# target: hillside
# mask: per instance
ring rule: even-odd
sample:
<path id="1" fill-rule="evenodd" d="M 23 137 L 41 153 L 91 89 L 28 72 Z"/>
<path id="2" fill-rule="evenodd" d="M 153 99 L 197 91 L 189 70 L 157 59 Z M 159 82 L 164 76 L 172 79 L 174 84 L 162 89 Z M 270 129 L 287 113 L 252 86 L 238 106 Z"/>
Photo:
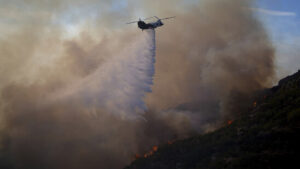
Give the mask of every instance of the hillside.
<path id="1" fill-rule="evenodd" d="M 156 152 L 146 158 L 139 158 L 124 169 L 215 169 L 226 168 L 231 169 L 235 168 L 252 169 L 269 169 L 296 168 L 297 164 L 300 139 L 299 135 L 300 123 L 300 70 L 293 75 L 285 78 L 280 81 L 277 86 L 258 93 L 255 97 L 253 108 L 234 121 L 230 122 L 225 126 L 213 132 L 193 137 L 185 140 L 177 141 L 171 144 L 167 144 L 160 146 Z"/>

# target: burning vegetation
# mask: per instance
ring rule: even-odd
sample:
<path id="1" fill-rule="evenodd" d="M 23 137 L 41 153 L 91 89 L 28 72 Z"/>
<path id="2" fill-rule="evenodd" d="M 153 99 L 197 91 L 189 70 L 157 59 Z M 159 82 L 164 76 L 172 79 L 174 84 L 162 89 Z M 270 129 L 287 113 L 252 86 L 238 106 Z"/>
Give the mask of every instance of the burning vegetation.
<path id="1" fill-rule="evenodd" d="M 143 154 L 143 156 L 142 156 L 139 154 L 135 154 L 135 158 L 134 156 L 133 160 L 136 160 L 142 157 L 145 158 L 147 158 L 151 156 L 156 152 L 158 151 L 158 146 L 155 145 L 155 147 L 154 145 L 150 151 Z"/>
<path id="2" fill-rule="evenodd" d="M 250 101 L 250 109 L 239 118 L 235 119 L 234 125 L 225 126 L 213 132 L 197 136 L 184 140 L 176 142 L 176 145 L 162 147 L 155 158 L 149 158 L 133 163 L 124 169 L 155 169 L 163 167 L 164 169 L 185 168 L 201 168 L 214 169 L 225 168 L 229 169 L 244 168 L 250 169 L 257 168 L 270 168 L 274 169 L 289 168 L 295 168 L 298 164 L 299 135 L 300 113 L 300 70 L 298 73 L 281 81 L 278 86 L 264 90 L 255 99 L 257 102 L 257 107 L 253 108 Z"/>
<path id="3" fill-rule="evenodd" d="M 226 123 L 229 125 L 230 125 L 234 122 L 231 120 L 230 120 Z"/>
<path id="4" fill-rule="evenodd" d="M 253 103 L 253 107 L 256 107 L 257 106 L 257 102 L 256 101 Z"/>

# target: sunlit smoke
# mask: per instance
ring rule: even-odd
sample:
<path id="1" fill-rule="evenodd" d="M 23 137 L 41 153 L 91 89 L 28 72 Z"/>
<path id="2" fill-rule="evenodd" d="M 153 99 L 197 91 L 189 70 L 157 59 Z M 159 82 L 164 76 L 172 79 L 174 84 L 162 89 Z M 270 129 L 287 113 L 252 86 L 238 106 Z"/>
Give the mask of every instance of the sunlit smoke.
<path id="1" fill-rule="evenodd" d="M 146 30 L 143 34 L 136 38 L 135 42 L 131 44 L 117 55 L 110 58 L 100 67 L 91 74 L 72 85 L 67 86 L 67 88 L 59 91 L 51 96 L 52 101 L 62 102 L 76 99 L 85 104 L 86 107 L 91 107 L 112 113 L 116 115 L 120 115 L 123 119 L 133 119 L 141 116 L 146 110 L 146 106 L 144 102 L 144 99 L 146 92 L 151 92 L 151 86 L 153 83 L 155 56 L 155 30 Z"/>

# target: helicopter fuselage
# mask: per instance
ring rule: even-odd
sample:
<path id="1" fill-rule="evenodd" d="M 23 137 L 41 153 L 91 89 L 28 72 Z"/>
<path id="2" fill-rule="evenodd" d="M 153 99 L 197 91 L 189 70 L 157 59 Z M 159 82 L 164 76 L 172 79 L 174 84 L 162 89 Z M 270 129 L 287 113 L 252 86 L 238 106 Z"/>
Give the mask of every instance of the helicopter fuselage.
<path id="1" fill-rule="evenodd" d="M 161 20 L 157 20 L 156 22 L 146 23 L 143 21 L 138 21 L 138 23 L 137 23 L 139 28 L 143 30 L 146 29 L 154 29 L 156 28 L 164 25 Z"/>

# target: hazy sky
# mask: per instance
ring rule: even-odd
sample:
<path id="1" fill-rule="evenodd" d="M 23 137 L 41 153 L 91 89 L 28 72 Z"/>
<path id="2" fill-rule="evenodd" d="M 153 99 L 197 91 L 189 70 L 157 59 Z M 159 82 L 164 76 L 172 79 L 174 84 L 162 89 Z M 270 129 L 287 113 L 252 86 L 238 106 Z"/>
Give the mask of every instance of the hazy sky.
<path id="1" fill-rule="evenodd" d="M 276 48 L 276 63 L 277 67 L 276 71 L 280 79 L 281 77 L 293 73 L 299 69 L 300 59 L 299 55 L 300 51 L 300 0 L 259 0 L 255 9 L 256 13 L 268 31 L 269 35 L 272 40 L 274 45 Z M 59 19 L 64 24 L 65 24 L 70 34 L 77 34 L 75 25 L 88 17 L 91 18 L 99 14 L 101 15 L 101 4 L 98 5 L 82 7 L 81 9 L 71 9 L 63 14 L 63 17 Z M 124 11 L 123 16 L 127 15 L 124 9 L 128 8 L 129 2 L 126 0 L 121 1 L 117 1 L 113 0 L 109 10 L 112 12 L 117 12 Z M 136 17 L 148 17 L 149 13 L 152 13 L 156 10 L 146 9 L 149 11 L 135 10 Z M 183 0 L 185 1 L 178 2 L 180 7 L 184 8 L 192 5 L 199 2 L 198 0 Z M 123 28 L 123 24 L 121 27 L 120 25 L 126 17 L 122 17 L 122 20 L 112 22 L 114 27 L 115 26 L 118 28 Z M 136 8 L 138 8 L 140 4 L 137 1 Z M 154 4 L 160 3 L 157 1 L 153 1 Z M 81 13 L 85 13 L 88 15 L 81 15 Z M 128 19 L 135 19 L 128 16 Z"/>
<path id="2" fill-rule="evenodd" d="M 261 0 L 256 2 L 258 7 L 257 13 L 261 20 L 264 24 L 267 29 L 270 36 L 273 42 L 276 47 L 276 53 L 277 71 L 279 76 L 284 76 L 287 74 L 291 74 L 299 69 L 300 59 L 299 52 L 300 54 L 300 1 L 296 0 Z"/>
<path id="3" fill-rule="evenodd" d="M 5 38 L 5 35 L 13 32 L 25 24 L 44 24 L 43 22 L 53 22 L 52 24 L 46 23 L 48 27 L 51 26 L 56 27 L 58 26 L 65 30 L 63 36 L 67 38 L 77 36 L 83 26 L 85 30 L 101 29 L 105 30 L 114 29 L 118 30 L 125 29 L 135 29 L 132 27 L 124 24 L 125 22 L 136 19 L 155 15 L 159 15 L 159 10 L 161 2 L 156 0 L 152 1 L 149 6 L 142 1 L 130 0 L 109 0 L 102 1 L 90 0 L 86 2 L 74 0 L 70 6 L 68 1 L 31 1 L 11 0 L 13 1 L 0 0 L 0 40 Z M 259 0 L 253 9 L 262 22 L 263 22 L 276 49 L 276 57 L 277 73 L 279 77 L 295 72 L 299 68 L 300 58 L 298 55 L 300 48 L 300 1 L 296 0 Z M 202 0 L 186 0 L 173 2 L 179 5 L 172 4 L 175 8 L 184 9 Z M 94 26 L 92 21 L 98 19 L 98 23 Z M 42 19 L 50 16 L 51 19 Z M 161 13 L 168 13 L 168 10 Z M 35 5 L 39 5 L 37 9 Z"/>

